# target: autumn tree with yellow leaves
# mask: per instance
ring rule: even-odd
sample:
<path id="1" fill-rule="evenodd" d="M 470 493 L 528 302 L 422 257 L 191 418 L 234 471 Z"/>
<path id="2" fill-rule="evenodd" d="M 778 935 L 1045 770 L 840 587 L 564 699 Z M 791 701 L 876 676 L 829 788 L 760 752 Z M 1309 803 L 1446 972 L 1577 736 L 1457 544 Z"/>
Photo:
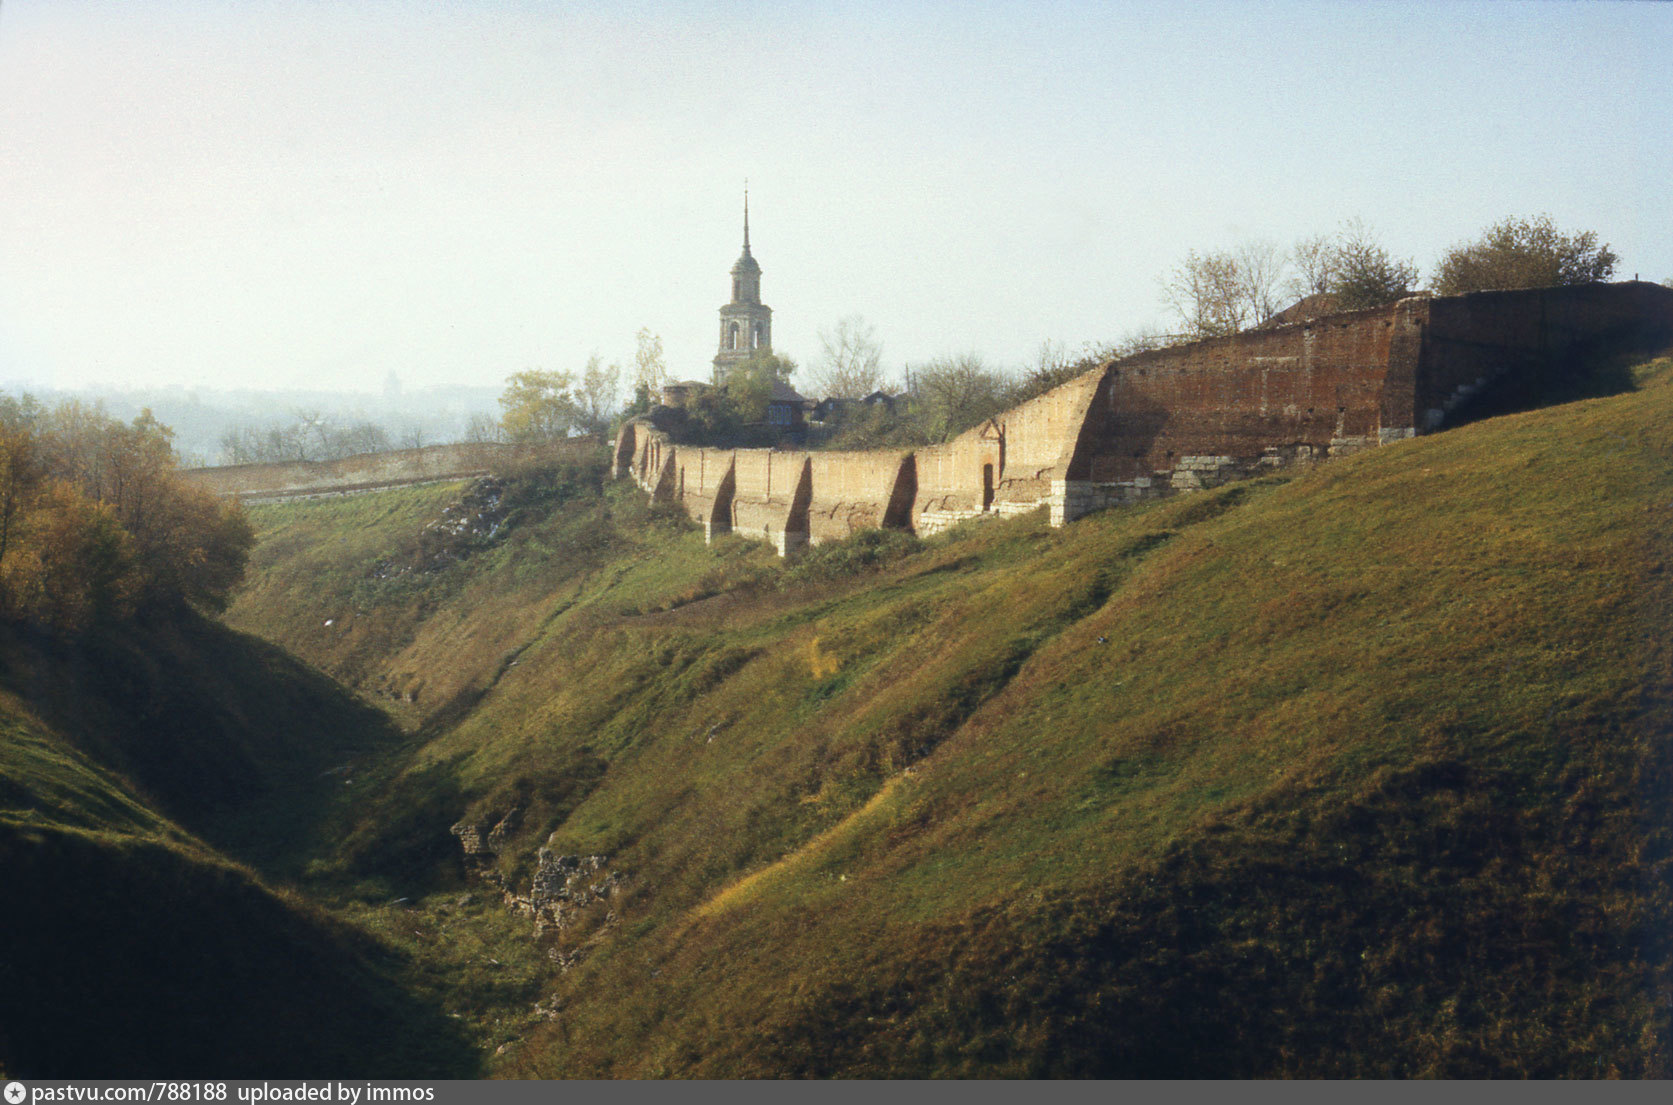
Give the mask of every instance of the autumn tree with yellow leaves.
<path id="1" fill-rule="evenodd" d="M 98 407 L 72 401 L 49 409 L 31 400 L 0 396 L 0 618 L 59 632 L 77 632 L 103 620 L 128 616 L 140 607 L 187 603 L 212 609 L 222 608 L 242 574 L 254 536 L 240 508 L 180 479 L 170 431 L 146 411 L 129 423 L 110 418 Z"/>

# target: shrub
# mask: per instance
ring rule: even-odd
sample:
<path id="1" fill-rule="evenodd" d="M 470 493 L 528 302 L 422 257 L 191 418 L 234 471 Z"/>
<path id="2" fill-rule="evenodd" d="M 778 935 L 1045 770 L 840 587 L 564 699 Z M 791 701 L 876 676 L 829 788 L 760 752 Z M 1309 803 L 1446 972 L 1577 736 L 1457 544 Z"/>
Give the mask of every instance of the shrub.
<path id="1" fill-rule="evenodd" d="M 912 533 L 890 529 L 866 529 L 844 539 L 815 545 L 805 552 L 785 570 L 783 578 L 789 583 L 803 583 L 839 579 L 878 569 L 922 548 L 922 541 Z"/>
<path id="2" fill-rule="evenodd" d="M 1610 279 L 1619 258 L 1604 244 L 1599 245 L 1595 231 L 1566 234 L 1559 232 L 1548 214 L 1531 219 L 1507 218 L 1487 229 L 1477 241 L 1452 247 L 1441 259 L 1433 290 L 1442 295 L 1454 295 L 1483 290 L 1504 290 L 1601 282 Z"/>

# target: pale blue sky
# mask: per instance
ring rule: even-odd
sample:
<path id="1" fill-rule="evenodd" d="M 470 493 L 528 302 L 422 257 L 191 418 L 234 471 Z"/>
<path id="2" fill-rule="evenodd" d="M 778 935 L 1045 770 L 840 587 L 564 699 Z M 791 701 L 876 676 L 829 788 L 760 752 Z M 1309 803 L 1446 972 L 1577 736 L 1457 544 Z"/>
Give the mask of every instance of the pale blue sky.
<path id="1" fill-rule="evenodd" d="M 1044 338 L 1073 347 L 1165 322 L 1156 282 L 1184 253 L 1262 236 L 1283 244 L 1358 216 L 1427 272 L 1442 249 L 1506 215 L 1548 212 L 1565 228 L 1596 228 L 1622 257 L 1622 276 L 1673 277 L 1673 6 L 1657 4 L 750 4 L 417 3 L 4 0 L 0 5 L 0 381 L 55 385 L 326 386 L 375 391 L 391 369 L 411 388 L 440 382 L 495 384 L 522 367 L 579 368 L 591 352 L 628 363 L 639 326 L 662 334 L 676 376 L 706 376 L 740 240 L 740 185 L 750 178 L 753 241 L 778 348 L 806 362 L 818 353 L 817 330 L 856 312 L 876 325 L 888 366 L 971 349 L 1002 365 L 1030 361 Z"/>

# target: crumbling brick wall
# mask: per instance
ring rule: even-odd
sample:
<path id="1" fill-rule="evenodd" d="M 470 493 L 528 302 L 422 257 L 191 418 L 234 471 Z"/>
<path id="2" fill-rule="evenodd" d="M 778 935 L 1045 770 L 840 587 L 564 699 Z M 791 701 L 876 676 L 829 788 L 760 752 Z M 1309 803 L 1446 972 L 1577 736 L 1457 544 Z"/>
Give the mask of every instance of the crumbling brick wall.
<path id="1" fill-rule="evenodd" d="M 647 419 L 627 423 L 615 447 L 616 468 L 659 497 L 681 502 L 712 534 L 729 528 L 772 541 L 782 552 L 879 524 L 928 533 L 962 519 L 1016 513 L 1048 503 L 1054 525 L 1121 502 L 1219 483 L 1271 467 L 1338 455 L 1397 441 L 1439 426 L 1457 401 L 1498 379 L 1602 343 L 1673 342 L 1673 289 L 1635 283 L 1408 299 L 1381 308 L 1325 316 L 1137 355 L 1108 363 L 940 445 L 908 452 L 819 453 L 681 448 Z"/>
<path id="2" fill-rule="evenodd" d="M 927 512 L 980 512 L 991 507 L 1004 472 L 1004 433 L 996 422 L 990 421 L 969 430 L 948 442 L 920 449 L 916 452 L 917 490 L 914 515 L 920 517 Z"/>
<path id="3" fill-rule="evenodd" d="M 1257 459 L 1274 447 L 1319 455 L 1377 442 L 1380 430 L 1411 428 L 1410 399 L 1390 377 L 1390 363 L 1403 360 L 1407 378 L 1415 371 L 1419 321 L 1407 303 L 1144 353 L 1109 364 L 1089 407 L 1064 477 L 1106 484 L 1165 475 L 1191 455 Z"/>
<path id="4" fill-rule="evenodd" d="M 997 509 L 1004 514 L 1032 510 L 1048 499 L 1054 479 L 1061 478 L 1072 457 L 1073 449 L 1108 366 L 1100 366 L 1002 414 L 996 421 L 1003 439 L 1002 475 L 995 496 Z"/>
<path id="5" fill-rule="evenodd" d="M 809 507 L 809 541 L 814 543 L 847 537 L 861 529 L 884 527 L 911 528 L 910 497 L 902 510 L 903 481 L 911 481 L 915 491 L 915 465 L 908 464 L 912 454 L 901 449 L 848 452 L 815 452 L 808 454 L 812 496 Z"/>

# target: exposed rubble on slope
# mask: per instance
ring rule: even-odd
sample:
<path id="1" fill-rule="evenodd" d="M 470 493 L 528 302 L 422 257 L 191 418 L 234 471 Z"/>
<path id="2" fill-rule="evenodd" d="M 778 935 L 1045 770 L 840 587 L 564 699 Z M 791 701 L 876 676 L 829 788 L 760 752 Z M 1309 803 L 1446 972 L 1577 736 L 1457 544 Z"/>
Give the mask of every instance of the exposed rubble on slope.
<path id="1" fill-rule="evenodd" d="M 491 821 L 472 823 L 462 821 L 449 829 L 459 840 L 467 872 L 500 891 L 505 906 L 533 920 L 536 938 L 557 934 L 575 925 L 592 906 L 608 901 L 620 891 L 624 881 L 618 872 L 607 869 L 608 857 L 600 855 L 581 856 L 557 853 L 549 844 L 538 848 L 536 869 L 527 892 L 518 892 L 494 864 L 521 822 L 522 810 L 515 808 Z M 553 960 L 566 970 L 580 959 L 579 949 L 561 952 L 554 948 Z M 601 918 L 602 926 L 614 925 L 617 916 L 612 909 Z"/>
<path id="2" fill-rule="evenodd" d="M 411 551 L 380 558 L 368 573 L 371 579 L 386 580 L 413 572 L 434 572 L 464 559 L 492 543 L 503 533 L 507 515 L 504 503 L 504 485 L 500 479 L 490 475 L 476 480 L 459 500 L 444 507 L 440 516 L 423 526 Z"/>

